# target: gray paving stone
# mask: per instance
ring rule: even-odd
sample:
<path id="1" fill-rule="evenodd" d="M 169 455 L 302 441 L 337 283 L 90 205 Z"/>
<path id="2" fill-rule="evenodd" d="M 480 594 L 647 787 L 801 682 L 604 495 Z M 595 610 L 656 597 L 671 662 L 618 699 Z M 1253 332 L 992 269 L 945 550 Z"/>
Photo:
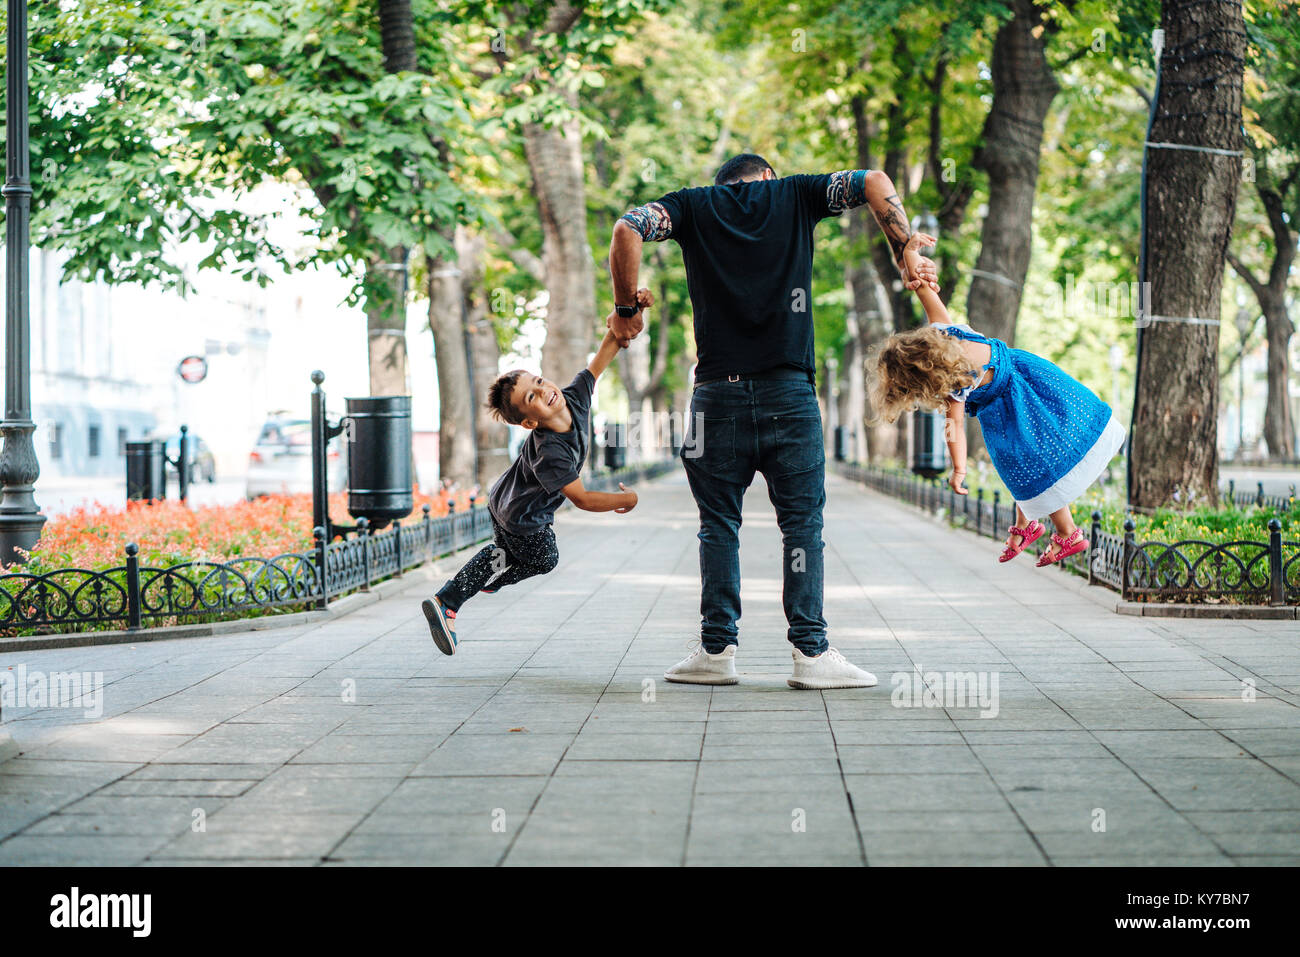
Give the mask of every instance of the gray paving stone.
<path id="1" fill-rule="evenodd" d="M 996 562 L 997 545 L 925 520 L 906 507 L 833 478 L 828 484 L 826 612 L 834 646 L 881 678 L 877 688 L 798 693 L 785 685 L 792 664 L 779 599 L 779 535 L 765 500 L 753 495 L 742 534 L 743 617 L 736 687 L 678 686 L 662 680 L 699 624 L 694 506 L 679 475 L 648 487 L 642 509 L 618 520 L 567 510 L 559 517 L 562 569 L 465 606 L 460 655 L 445 659 L 430 643 L 418 603 L 457 562 L 410 577 L 407 591 L 328 623 L 202 639 L 23 653 L 28 667 L 105 671 L 107 711 L 98 721 L 70 709 L 4 714 L 23 755 L 0 766 L 0 863 L 235 866 L 508 865 L 945 865 L 950 866 L 1291 865 L 1300 859 L 1300 659 L 1291 622 L 1119 619 L 1064 576 Z M 913 706 L 893 693 L 915 670 L 998 675 L 997 716 L 981 717 L 979 708 Z M 1240 699 L 1245 677 L 1255 680 L 1256 701 Z M 1097 811 L 1105 811 L 1105 833 L 1092 831 Z M 191 827 L 201 808 L 206 830 Z"/>

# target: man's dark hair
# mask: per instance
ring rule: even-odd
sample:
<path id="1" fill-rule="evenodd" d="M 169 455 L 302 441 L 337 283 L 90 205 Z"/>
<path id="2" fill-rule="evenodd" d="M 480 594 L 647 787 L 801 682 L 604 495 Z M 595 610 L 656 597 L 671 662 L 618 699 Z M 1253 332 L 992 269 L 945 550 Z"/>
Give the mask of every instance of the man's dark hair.
<path id="1" fill-rule="evenodd" d="M 761 174 L 763 170 L 773 170 L 770 165 L 762 156 L 747 153 L 738 155 L 728 160 L 718 171 L 715 177 L 715 185 L 726 185 L 755 174 Z"/>
<path id="2" fill-rule="evenodd" d="M 525 370 L 513 370 L 500 376 L 489 388 L 487 405 L 494 417 L 499 421 L 514 425 L 520 424 L 526 418 L 514 406 L 511 400 L 513 389 L 520 378 L 528 374 Z"/>

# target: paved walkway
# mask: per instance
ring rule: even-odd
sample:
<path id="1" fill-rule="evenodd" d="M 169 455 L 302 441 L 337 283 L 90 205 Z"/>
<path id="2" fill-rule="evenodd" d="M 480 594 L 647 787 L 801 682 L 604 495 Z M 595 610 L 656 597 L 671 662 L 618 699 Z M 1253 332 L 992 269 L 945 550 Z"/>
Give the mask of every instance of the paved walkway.
<path id="1" fill-rule="evenodd" d="M 0 655 L 0 667 L 105 673 L 104 715 L 92 721 L 79 709 L 5 710 L 6 725 L 25 752 L 0 766 L 0 864 L 540 864 L 1300 864 L 1300 635 L 1294 623 L 1161 620 L 1115 616 L 1066 574 L 995 562 L 996 544 L 945 528 L 892 501 L 838 479 L 829 480 L 826 601 L 834 645 L 882 679 L 874 690 L 797 693 L 784 685 L 791 665 L 779 597 L 779 537 L 761 484 L 751 491 L 743 535 L 744 605 L 739 686 L 712 689 L 667 684 L 662 669 L 682 657 L 699 618 L 693 504 L 677 474 L 641 489 L 641 506 L 628 516 L 563 513 L 558 525 L 563 560 L 557 573 L 469 603 L 462 616 L 463 652 L 451 660 L 435 652 L 418 605 L 431 583 L 416 579 L 408 593 L 327 623 L 231 636 Z M 996 701 L 930 700 L 905 701 L 915 673 L 972 673 Z"/>

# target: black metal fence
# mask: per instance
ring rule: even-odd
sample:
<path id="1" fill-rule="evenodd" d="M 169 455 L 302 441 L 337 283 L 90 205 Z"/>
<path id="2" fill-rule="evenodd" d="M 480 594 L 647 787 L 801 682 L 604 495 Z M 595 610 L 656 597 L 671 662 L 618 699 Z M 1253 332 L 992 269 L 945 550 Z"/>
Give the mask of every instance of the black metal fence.
<path id="1" fill-rule="evenodd" d="M 1289 485 L 1289 496 L 1265 495 L 1262 481 L 1257 483 L 1256 492 L 1237 491 L 1235 480 L 1229 482 L 1226 488 L 1221 490 L 1225 504 L 1235 507 L 1271 507 L 1283 511 L 1288 510 L 1295 504 L 1297 488 L 1294 484 Z"/>
<path id="2" fill-rule="evenodd" d="M 407 569 L 492 537 L 489 510 L 471 500 L 470 508 L 434 518 L 425 504 L 422 519 L 406 525 L 397 522 L 380 533 L 372 533 L 365 518 L 359 520 L 356 536 L 326 542 L 324 528 L 316 527 L 312 549 L 268 558 L 250 557 L 221 562 L 191 561 L 160 569 L 140 564 L 136 543 L 125 545 L 124 565 L 104 570 L 62 569 L 42 574 L 15 572 L 0 576 L 0 631 L 23 629 L 63 631 L 86 625 L 119 624 L 128 629 L 268 612 L 289 607 L 326 608 L 330 600 L 401 574 Z"/>
<path id="3" fill-rule="evenodd" d="M 39 574 L 19 570 L 0 576 L 0 635 L 17 631 L 62 632 L 92 626 L 119 625 L 127 629 L 247 616 L 287 609 L 327 608 L 329 601 L 389 578 L 400 577 L 405 570 L 493 537 L 489 510 L 472 498 L 469 509 L 457 512 L 453 501 L 446 516 L 431 518 L 429 505 L 423 506 L 423 517 L 406 525 L 399 521 L 378 533 L 361 517 L 354 528 L 331 527 L 332 541 L 322 525 L 314 528 L 311 548 L 270 557 L 235 558 L 224 562 L 190 561 L 163 568 L 141 565 L 137 543 L 126 544 L 123 565 L 101 570 L 70 568 Z M 586 485 L 597 490 L 616 490 L 619 481 L 629 484 L 649 480 L 676 468 L 676 460 L 635 464 L 618 470 L 593 472 Z"/>
<path id="4" fill-rule="evenodd" d="M 1155 600 L 1186 603 L 1229 602 L 1280 606 L 1300 603 L 1300 542 L 1283 540 L 1278 519 L 1267 522 L 1267 540 L 1218 543 L 1195 540 L 1174 542 L 1136 541 L 1134 519 L 1126 518 L 1123 536 L 1101 530 L 1102 514 L 1094 510 L 1088 530 L 1090 549 L 1067 559 L 1061 565 L 1093 582 L 1117 590 L 1125 600 Z M 996 540 L 1004 538 L 1015 519 L 1015 502 L 1002 503 L 999 490 L 987 499 L 982 490 L 962 497 L 940 480 L 926 479 L 907 472 L 853 463 L 834 463 L 836 473 L 935 514 L 945 514 L 950 522 Z M 1239 504 L 1289 508 L 1292 502 L 1284 497 L 1264 497 L 1261 490 L 1245 499 L 1233 498 Z M 1046 547 L 1045 539 L 1026 550 L 1038 554 Z"/>

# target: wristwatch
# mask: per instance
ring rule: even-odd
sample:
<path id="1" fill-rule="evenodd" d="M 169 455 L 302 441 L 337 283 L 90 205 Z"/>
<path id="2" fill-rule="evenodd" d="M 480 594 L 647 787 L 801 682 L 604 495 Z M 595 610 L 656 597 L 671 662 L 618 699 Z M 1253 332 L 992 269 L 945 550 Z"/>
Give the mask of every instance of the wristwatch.
<path id="1" fill-rule="evenodd" d="M 620 318 L 629 319 L 635 316 L 638 310 L 637 306 L 633 305 L 627 306 L 616 304 L 615 309 L 617 314 Z"/>

